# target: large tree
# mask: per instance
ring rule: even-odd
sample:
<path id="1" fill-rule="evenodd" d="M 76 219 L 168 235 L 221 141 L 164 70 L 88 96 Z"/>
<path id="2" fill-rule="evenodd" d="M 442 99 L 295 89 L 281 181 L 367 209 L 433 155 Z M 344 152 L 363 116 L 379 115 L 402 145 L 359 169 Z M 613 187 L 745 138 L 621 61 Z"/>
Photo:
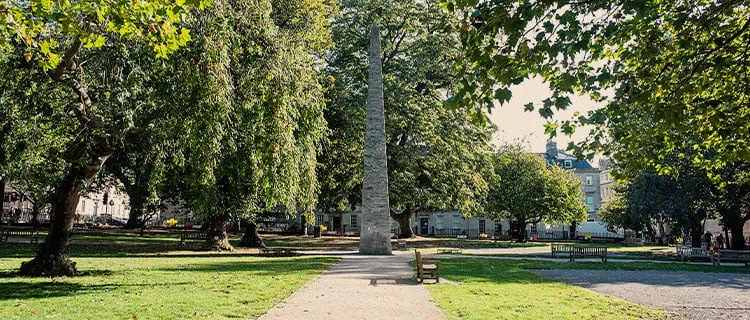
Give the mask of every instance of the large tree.
<path id="1" fill-rule="evenodd" d="M 577 152 L 601 151 L 626 164 L 625 170 L 639 171 L 649 166 L 661 173 L 674 173 L 675 168 L 658 160 L 677 150 L 694 150 L 690 160 L 710 173 L 732 162 L 750 159 L 749 132 L 746 125 L 750 120 L 747 85 L 750 72 L 750 18 L 747 0 L 710 1 L 694 0 L 664 1 L 642 0 L 612 2 L 606 1 L 459 1 L 445 0 L 445 7 L 462 18 L 461 39 L 468 61 L 458 60 L 464 76 L 462 90 L 457 93 L 460 101 L 483 101 L 491 108 L 495 100 L 505 104 L 511 97 L 511 87 L 533 77 L 542 78 L 549 86 L 553 94 L 540 105 L 528 104 L 527 110 L 537 109 L 543 117 L 552 118 L 555 109 L 565 109 L 571 104 L 570 95 L 582 94 L 606 105 L 602 108 L 569 121 L 549 123 L 548 131 L 569 133 L 581 125 L 593 125 L 590 137 L 578 145 Z M 619 143 L 610 144 L 609 138 Z"/>
<path id="2" fill-rule="evenodd" d="M 723 184 L 714 188 L 714 203 L 720 220 L 725 228 L 731 232 L 731 239 L 727 239 L 730 248 L 736 250 L 746 249 L 744 234 L 744 227 L 750 220 L 750 183 L 747 179 L 747 175 L 750 171 L 750 163 L 746 162 L 736 162 L 730 164 L 719 171 L 720 176 L 720 180 Z"/>
<path id="3" fill-rule="evenodd" d="M 518 226 L 518 232 L 514 235 L 517 241 L 522 241 L 526 240 L 525 227 L 529 224 L 534 224 L 542 222 L 552 224 L 586 221 L 586 209 L 582 200 L 582 194 L 581 181 L 571 171 L 555 166 L 548 167 L 544 158 L 532 153 L 528 153 L 517 147 L 505 147 L 493 156 L 493 165 L 497 179 L 491 183 L 487 204 L 487 214 L 496 220 L 509 219 L 513 225 Z"/>
<path id="4" fill-rule="evenodd" d="M 473 122 L 465 108 L 450 109 L 445 107 L 446 97 L 451 95 L 456 76 L 451 62 L 458 57 L 458 40 L 451 16 L 440 9 L 436 1 L 373 1 L 342 1 L 342 17 L 334 21 L 334 39 L 336 44 L 330 55 L 327 71 L 332 83 L 326 115 L 332 134 L 324 150 L 330 152 L 321 159 L 320 180 L 324 183 L 321 194 L 323 209 L 343 210 L 347 205 L 357 204 L 361 188 L 367 65 L 368 39 L 370 27 L 375 24 L 381 28 L 389 183 L 391 216 L 398 221 L 402 236 L 409 237 L 413 235 L 411 219 L 416 211 L 438 208 L 457 208 L 466 216 L 482 212 L 482 203 L 487 190 L 486 177 L 491 174 L 488 152 L 491 128 Z"/>
<path id="5" fill-rule="evenodd" d="M 292 214 L 299 208 L 310 214 L 315 204 L 318 189 L 315 173 L 319 143 L 326 129 L 322 111 L 324 104 L 322 84 L 318 71 L 321 67 L 323 53 L 331 43 L 329 18 L 337 9 L 323 0 L 273 1 L 234 1 L 216 0 L 213 6 L 194 16 L 189 25 L 194 30 L 192 43 L 184 50 L 176 54 L 170 67 L 175 73 L 168 82 L 185 83 L 166 94 L 166 100 L 188 110 L 214 110 L 209 116 L 177 124 L 174 130 L 197 143 L 186 146 L 184 155 L 185 163 L 178 170 L 184 184 L 178 190 L 186 205 L 209 226 L 208 241 L 218 248 L 230 248 L 224 226 L 228 220 L 245 219 L 252 226 L 255 221 L 280 206 Z"/>
<path id="6" fill-rule="evenodd" d="M 638 172 L 629 171 L 628 182 L 619 187 L 617 196 L 603 213 L 603 219 L 612 224 L 639 231 L 646 230 L 664 235 L 663 224 L 673 224 L 673 230 L 682 231 L 690 235 L 693 244 L 700 246 L 703 229 L 703 222 L 715 212 L 718 190 L 707 176 L 705 170 L 694 166 L 683 159 L 673 157 L 662 161 L 678 169 L 679 175 L 659 175 L 655 169 L 645 170 Z"/>
<path id="7" fill-rule="evenodd" d="M 38 1 L 0 3 L 0 44 L 26 45 L 22 58 L 47 76 L 39 83 L 50 83 L 67 92 L 68 101 L 61 105 L 65 110 L 63 119 L 70 123 L 69 134 L 57 138 L 65 144 L 51 159 L 59 158 L 64 172 L 60 180 L 55 183 L 49 233 L 34 259 L 21 265 L 21 273 L 27 275 L 75 275 L 75 264 L 69 258 L 69 245 L 74 215 L 80 196 L 97 175 L 108 158 L 122 146 L 122 141 L 135 139 L 151 130 L 151 123 L 144 121 L 145 126 L 136 126 L 133 119 L 158 115 L 165 119 L 178 113 L 168 105 L 155 104 L 143 93 L 144 71 L 138 68 L 144 60 L 166 57 L 190 40 L 189 31 L 179 26 L 187 15 L 190 7 L 196 5 L 205 6 L 207 1 L 147 2 L 128 2 L 115 3 L 95 1 L 60 2 Z M 39 122 L 46 124 L 54 123 L 55 119 L 44 115 Z M 142 56 L 143 48 L 150 48 L 148 56 Z M 18 72 L 4 66 L 3 72 Z"/>

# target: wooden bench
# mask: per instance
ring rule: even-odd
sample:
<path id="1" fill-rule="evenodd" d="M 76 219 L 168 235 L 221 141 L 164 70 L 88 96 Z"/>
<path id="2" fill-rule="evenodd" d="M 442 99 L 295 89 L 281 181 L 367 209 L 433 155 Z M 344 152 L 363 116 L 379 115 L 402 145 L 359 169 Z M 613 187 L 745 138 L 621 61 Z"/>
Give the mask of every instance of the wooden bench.
<path id="1" fill-rule="evenodd" d="M 437 254 L 462 254 L 462 249 L 454 248 L 438 248 L 437 250 Z"/>
<path id="2" fill-rule="evenodd" d="M 728 250 L 720 249 L 715 254 L 716 260 L 716 264 L 720 265 L 722 259 L 730 261 L 744 262 L 746 266 L 750 266 L 750 250 Z"/>
<path id="3" fill-rule="evenodd" d="M 197 232 L 185 231 L 180 234 L 180 243 L 184 245 L 186 241 L 191 240 L 196 240 L 205 241 L 207 237 L 207 233 L 203 232 Z"/>
<path id="4" fill-rule="evenodd" d="M 297 252 L 292 249 L 284 248 L 261 248 L 260 251 L 261 255 L 269 257 L 285 257 L 296 256 Z"/>
<path id="5" fill-rule="evenodd" d="M 551 253 L 553 258 L 555 258 L 559 255 L 561 254 L 565 254 L 570 255 L 572 250 L 573 246 L 572 244 L 568 244 L 552 243 L 551 246 Z"/>
<path id="6" fill-rule="evenodd" d="M 417 278 L 420 283 L 424 283 L 424 279 L 435 279 L 437 284 L 439 281 L 439 260 L 429 259 L 422 259 L 421 254 L 418 250 L 415 249 L 416 262 L 417 266 Z"/>
<path id="7" fill-rule="evenodd" d="M 603 262 L 607 262 L 607 247 L 599 246 L 572 246 L 570 254 L 570 261 L 575 263 L 575 258 L 577 257 L 581 258 L 586 257 L 600 257 Z"/>
<path id="8" fill-rule="evenodd" d="M 696 248 L 685 246 L 677 246 L 676 249 L 676 253 L 679 261 L 685 262 L 687 259 L 698 258 L 704 258 L 709 259 L 713 264 L 714 260 L 714 255 L 704 248 Z"/>
<path id="9" fill-rule="evenodd" d="M 0 242 L 5 242 L 7 243 L 10 237 L 21 237 L 26 238 L 27 236 L 30 240 L 30 243 L 38 243 L 39 239 L 39 234 L 38 230 L 35 230 L 30 227 L 7 227 L 5 228 L 0 228 Z"/>

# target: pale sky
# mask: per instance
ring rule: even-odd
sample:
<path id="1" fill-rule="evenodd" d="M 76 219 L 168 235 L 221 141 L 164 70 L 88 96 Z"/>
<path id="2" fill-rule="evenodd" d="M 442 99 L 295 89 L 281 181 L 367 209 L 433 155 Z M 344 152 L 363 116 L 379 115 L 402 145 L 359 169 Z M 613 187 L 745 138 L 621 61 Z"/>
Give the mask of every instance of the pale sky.
<path id="1" fill-rule="evenodd" d="M 524 112 L 524 105 L 530 102 L 541 105 L 542 100 L 552 95 L 547 85 L 539 79 L 530 79 L 519 85 L 511 88 L 513 96 L 509 102 L 502 106 L 496 106 L 489 115 L 490 120 L 499 127 L 499 131 L 493 138 L 493 144 L 500 145 L 506 143 L 515 143 L 523 140 L 522 146 L 528 151 L 535 152 L 544 152 L 547 138 L 544 132 L 545 119 L 541 117 L 536 109 L 531 112 Z M 555 111 L 554 118 L 559 120 L 570 119 L 576 111 L 584 114 L 600 105 L 585 96 L 571 96 L 572 105 L 563 111 Z M 576 130 L 575 134 L 570 138 L 559 131 L 555 139 L 559 149 L 564 150 L 570 141 L 582 141 L 588 133 L 589 129 L 584 127 Z M 596 162 L 591 164 L 597 166 Z"/>

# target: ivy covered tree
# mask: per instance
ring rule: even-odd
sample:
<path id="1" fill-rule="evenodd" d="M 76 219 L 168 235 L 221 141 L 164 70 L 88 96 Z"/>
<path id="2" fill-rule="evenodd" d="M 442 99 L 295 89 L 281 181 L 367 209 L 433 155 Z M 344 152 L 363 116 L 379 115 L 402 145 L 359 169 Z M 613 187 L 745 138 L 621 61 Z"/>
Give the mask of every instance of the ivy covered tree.
<path id="1" fill-rule="evenodd" d="M 536 154 L 528 153 L 517 147 L 505 147 L 492 156 L 493 166 L 497 179 L 490 184 L 486 211 L 488 216 L 496 220 L 509 219 L 513 225 L 518 226 L 518 232 L 514 236 L 517 241 L 526 241 L 526 225 L 539 223 L 562 224 L 586 220 L 586 209 L 582 199 L 582 192 L 581 181 L 571 171 L 565 170 L 557 166 L 548 167 L 544 159 Z"/>
<path id="2" fill-rule="evenodd" d="M 321 195 L 323 209 L 343 210 L 348 205 L 356 205 L 361 191 L 364 141 L 364 115 L 367 80 L 367 59 L 370 26 L 376 24 L 381 28 L 389 183 L 391 215 L 399 224 L 402 237 L 412 237 L 411 219 L 416 211 L 438 208 L 459 208 L 466 216 L 481 213 L 487 190 L 486 177 L 491 174 L 488 152 L 492 128 L 474 123 L 465 108 L 450 109 L 445 106 L 446 97 L 452 94 L 456 75 L 451 62 L 458 58 L 458 40 L 453 18 L 440 9 L 437 1 L 374 1 L 342 1 L 342 17 L 334 21 L 334 40 L 336 44 L 329 56 L 326 72 L 332 84 L 325 116 L 333 135 L 324 146 L 325 151 L 318 174 L 323 184 Z"/>
<path id="3" fill-rule="evenodd" d="M 606 106 L 571 120 L 549 122 L 547 132 L 553 135 L 559 131 L 569 134 L 582 125 L 592 126 L 589 137 L 577 145 L 576 152 L 579 156 L 602 152 L 627 165 L 624 169 L 637 172 L 644 168 L 652 168 L 661 174 L 674 174 L 677 169 L 659 160 L 678 150 L 693 150 L 690 160 L 714 177 L 716 170 L 736 161 L 747 161 L 750 157 L 749 132 L 746 125 L 750 120 L 747 87 L 749 68 L 750 18 L 745 0 L 717 1 L 657 1 L 645 0 L 612 2 L 602 1 L 459 1 L 445 0 L 443 5 L 462 19 L 458 26 L 466 60 L 458 60 L 463 82 L 456 101 L 483 102 L 490 109 L 495 102 L 505 103 L 512 97 L 511 87 L 533 77 L 542 78 L 553 92 L 541 105 L 527 104 L 527 111 L 537 109 L 544 118 L 552 119 L 554 111 L 570 107 L 570 95 L 586 95 Z"/>

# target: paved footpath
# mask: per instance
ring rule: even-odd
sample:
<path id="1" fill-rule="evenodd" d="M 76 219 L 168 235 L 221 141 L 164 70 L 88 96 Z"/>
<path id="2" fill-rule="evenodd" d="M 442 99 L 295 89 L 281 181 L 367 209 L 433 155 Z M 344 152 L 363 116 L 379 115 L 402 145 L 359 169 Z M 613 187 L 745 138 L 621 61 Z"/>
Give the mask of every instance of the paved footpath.
<path id="1" fill-rule="evenodd" d="M 413 278 L 413 269 L 408 265 L 408 261 L 413 260 L 413 254 L 400 253 L 392 256 L 376 256 L 342 255 L 340 260 L 318 278 L 309 283 L 259 319 L 418 319 L 422 320 L 443 319 L 445 318 L 425 287 L 417 283 Z"/>
<path id="2" fill-rule="evenodd" d="M 636 303 L 658 308 L 678 314 L 675 318 L 700 320 L 709 319 L 750 319 L 750 276 L 743 274 L 648 270 L 650 271 L 594 270 L 564 270 L 528 270 L 531 272 L 592 290 L 598 292 L 622 298 Z"/>

